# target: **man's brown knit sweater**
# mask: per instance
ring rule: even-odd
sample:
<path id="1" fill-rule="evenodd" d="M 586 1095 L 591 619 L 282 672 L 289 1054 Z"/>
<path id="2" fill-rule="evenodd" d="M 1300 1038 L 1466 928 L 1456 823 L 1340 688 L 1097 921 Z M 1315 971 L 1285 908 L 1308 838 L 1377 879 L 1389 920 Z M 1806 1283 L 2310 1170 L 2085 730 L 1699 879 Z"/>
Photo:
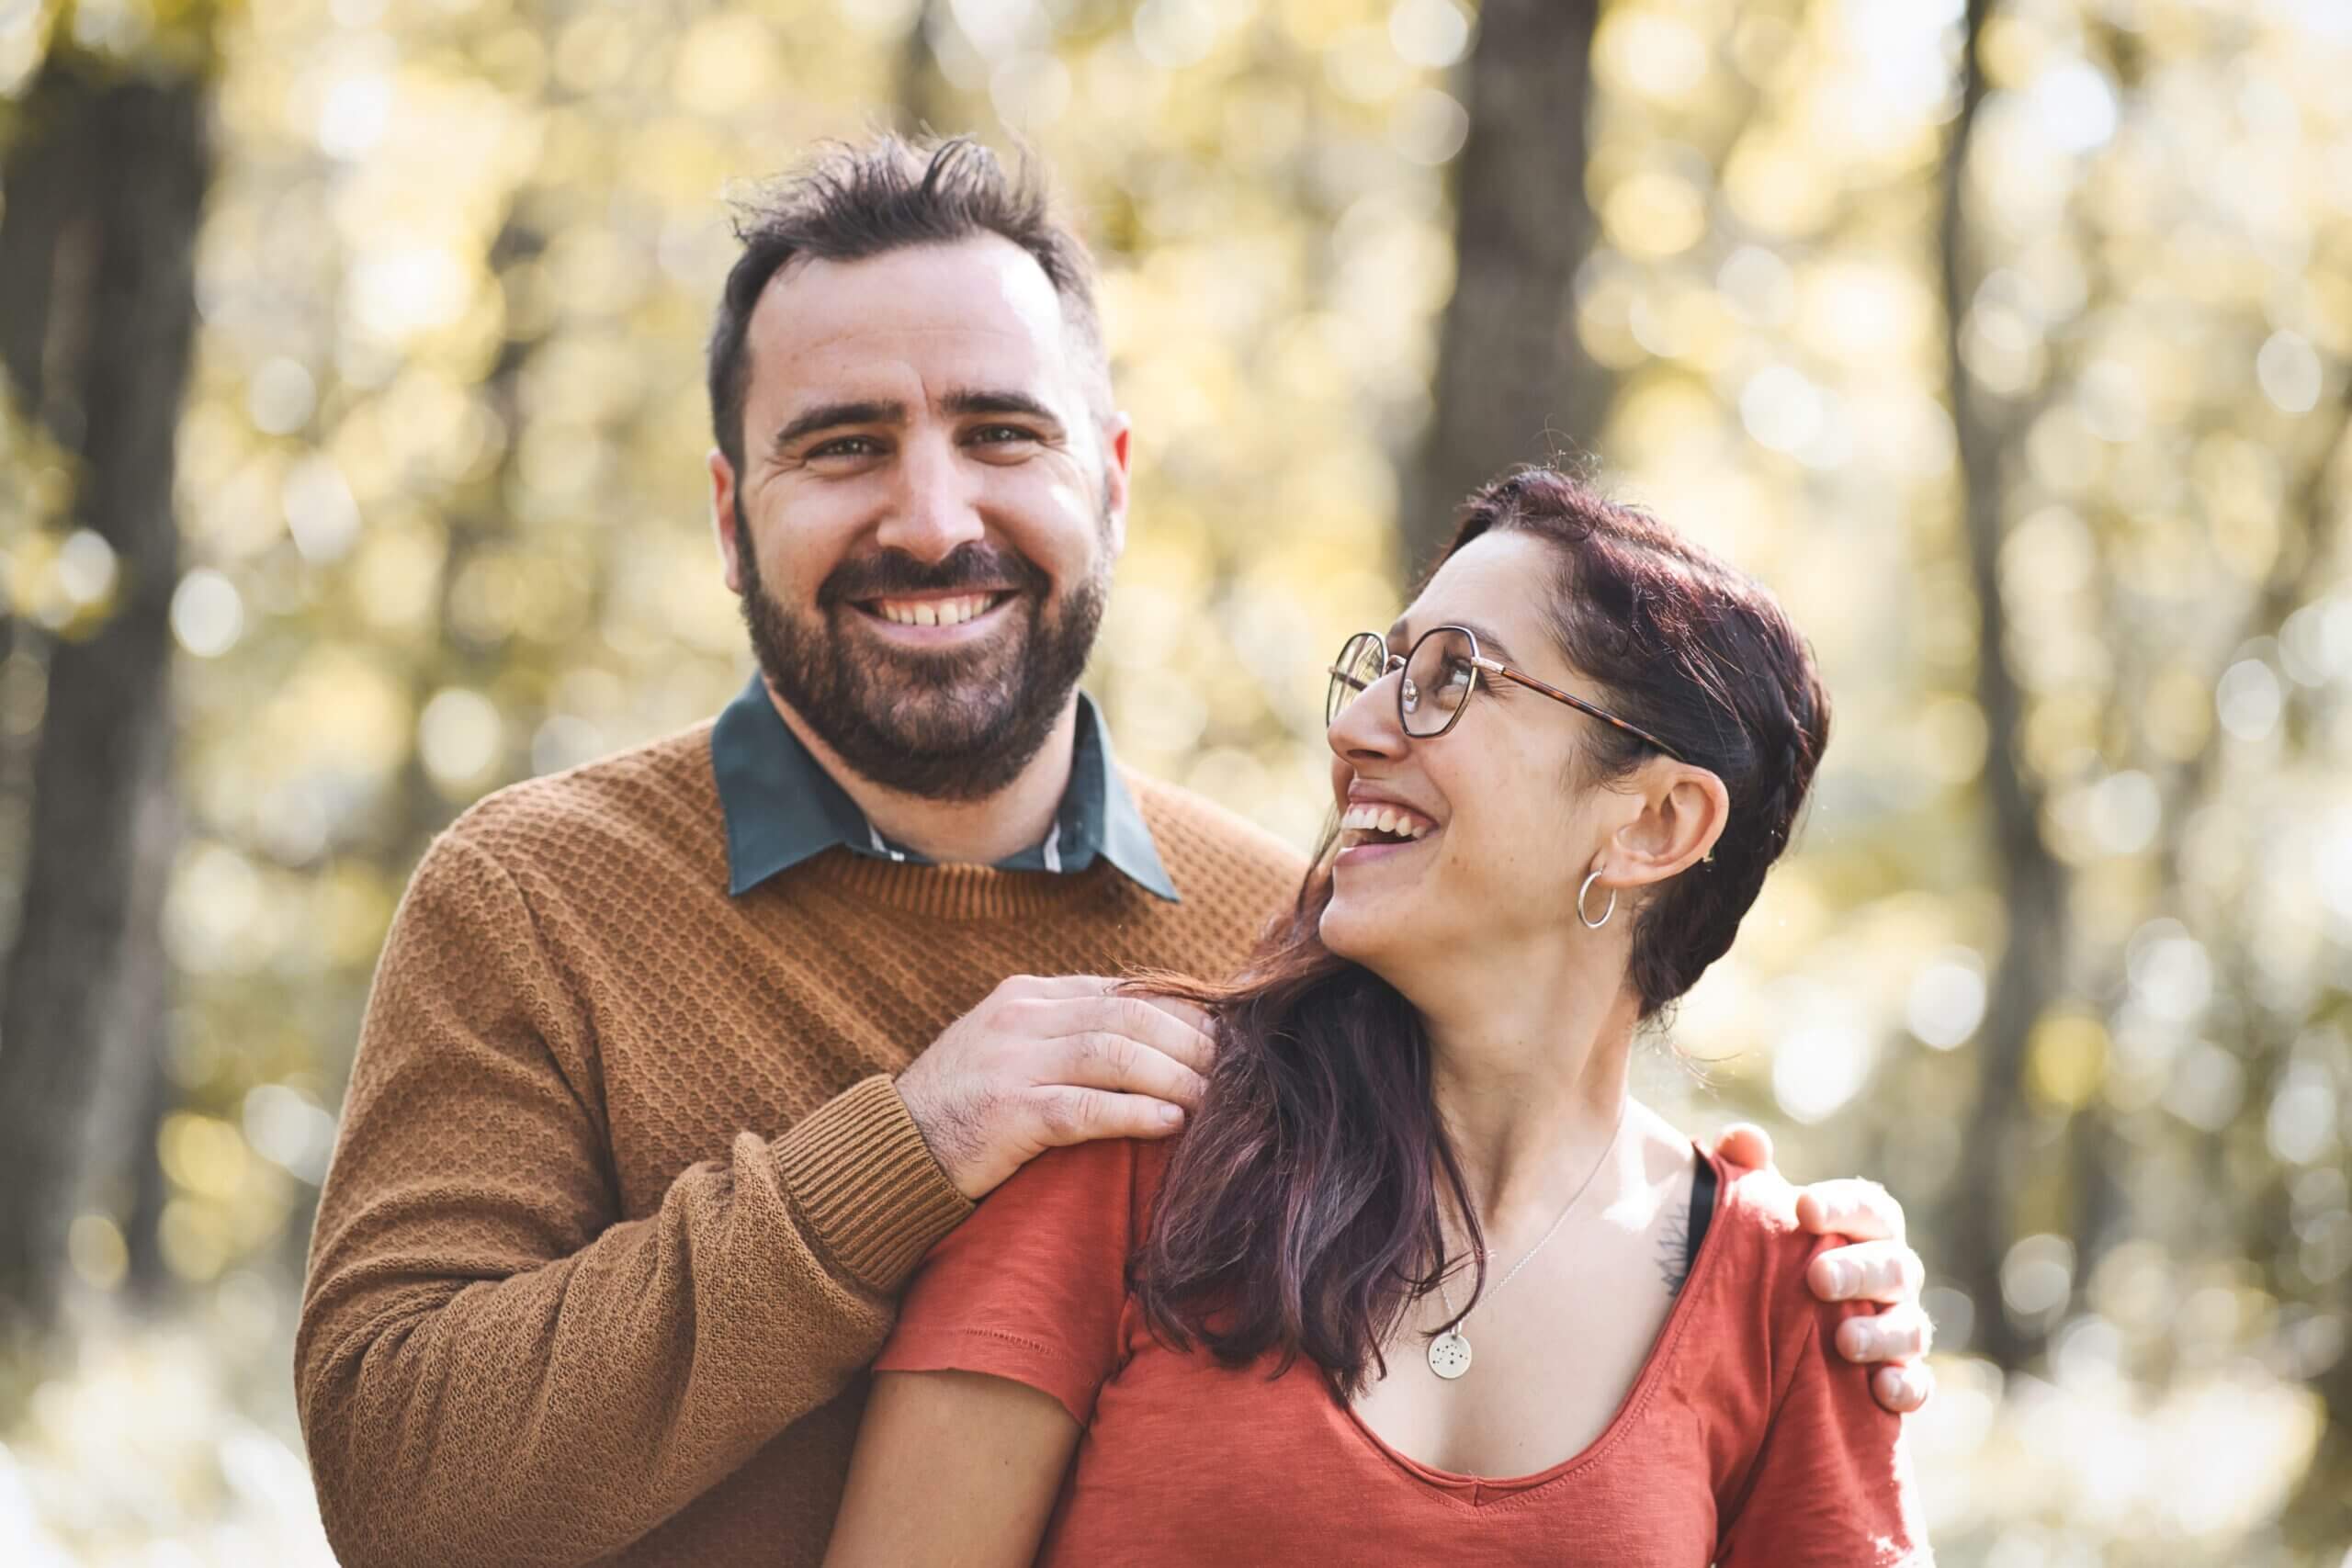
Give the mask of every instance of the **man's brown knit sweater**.
<path id="1" fill-rule="evenodd" d="M 622 756 L 498 793 L 466 814 L 425 854 L 398 913 L 375 981 L 314 1238 L 296 1355 L 299 1402 L 329 1536 L 347 1568 L 536 1563 L 812 1564 L 822 1555 L 865 1392 L 864 1370 L 887 1336 L 899 1287 L 929 1247 L 969 1212 L 908 1116 L 889 1077 L 1009 975 L 1107 972 L 1156 964 L 1207 976 L 1228 972 L 1298 882 L 1300 859 L 1279 842 L 1189 795 L 1127 776 L 1182 902 L 1155 898 L 1103 861 L 1073 874 L 900 864 L 831 849 L 732 899 L 707 725 Z"/>

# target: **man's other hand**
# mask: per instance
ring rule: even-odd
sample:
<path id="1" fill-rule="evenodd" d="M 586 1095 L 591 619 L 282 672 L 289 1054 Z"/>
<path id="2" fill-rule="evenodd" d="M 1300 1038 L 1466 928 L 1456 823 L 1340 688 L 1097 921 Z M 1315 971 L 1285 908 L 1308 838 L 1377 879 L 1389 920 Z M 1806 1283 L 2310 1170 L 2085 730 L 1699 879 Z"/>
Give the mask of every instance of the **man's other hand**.
<path id="1" fill-rule="evenodd" d="M 1924 1278 L 1923 1259 L 1905 1243 L 1905 1218 L 1901 1204 L 1879 1183 L 1860 1178 L 1822 1181 L 1800 1188 L 1796 1213 L 1801 1226 L 1814 1234 L 1845 1237 L 1849 1243 L 1815 1258 L 1806 1277 L 1809 1287 L 1823 1302 L 1864 1301 L 1881 1304 L 1877 1314 L 1849 1318 L 1839 1325 L 1835 1342 L 1841 1356 L 1861 1364 L 1884 1363 L 1871 1374 L 1872 1395 L 1888 1410 L 1904 1415 L 1921 1408 L 1934 1393 L 1934 1375 L 1922 1359 L 1932 1343 L 1932 1325 L 1918 1302 Z M 1771 1167 L 1774 1154 L 1769 1134 L 1754 1124 L 1739 1123 L 1724 1131 L 1714 1151 L 1728 1163 L 1757 1168 Z"/>
<path id="2" fill-rule="evenodd" d="M 1200 1101 L 1213 1050 L 1207 1015 L 1192 1004 L 1166 998 L 1116 994 L 1117 981 L 1097 976 L 1016 976 L 1006 980 L 930 1045 L 898 1078 L 899 1092 L 933 1153 L 958 1190 L 976 1201 L 1045 1148 L 1105 1138 L 1164 1136 L 1176 1131 Z"/>

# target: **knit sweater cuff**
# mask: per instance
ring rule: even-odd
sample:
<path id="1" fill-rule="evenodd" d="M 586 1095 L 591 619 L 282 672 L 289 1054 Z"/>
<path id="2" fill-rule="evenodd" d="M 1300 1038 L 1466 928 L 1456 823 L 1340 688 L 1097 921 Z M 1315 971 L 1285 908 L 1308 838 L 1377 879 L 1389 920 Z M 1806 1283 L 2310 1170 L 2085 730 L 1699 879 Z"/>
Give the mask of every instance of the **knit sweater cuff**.
<path id="1" fill-rule="evenodd" d="M 928 1146 L 888 1077 L 876 1076 L 860 1081 L 797 1123 L 775 1147 L 780 1177 L 818 1242 L 840 1269 L 876 1294 L 894 1295 L 933 1244 L 969 1214 L 974 1205 L 951 1182 Z"/>

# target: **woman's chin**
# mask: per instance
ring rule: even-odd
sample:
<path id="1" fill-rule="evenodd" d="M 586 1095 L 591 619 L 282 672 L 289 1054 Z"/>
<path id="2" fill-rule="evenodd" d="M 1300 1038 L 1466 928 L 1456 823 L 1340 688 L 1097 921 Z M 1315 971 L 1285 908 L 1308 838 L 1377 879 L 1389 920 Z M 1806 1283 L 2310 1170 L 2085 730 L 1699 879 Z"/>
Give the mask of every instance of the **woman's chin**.
<path id="1" fill-rule="evenodd" d="M 1394 931 L 1400 922 L 1397 919 L 1385 919 L 1372 906 L 1374 900 L 1337 897 L 1322 910 L 1317 931 L 1325 947 L 1339 957 L 1375 969 L 1384 934 Z"/>

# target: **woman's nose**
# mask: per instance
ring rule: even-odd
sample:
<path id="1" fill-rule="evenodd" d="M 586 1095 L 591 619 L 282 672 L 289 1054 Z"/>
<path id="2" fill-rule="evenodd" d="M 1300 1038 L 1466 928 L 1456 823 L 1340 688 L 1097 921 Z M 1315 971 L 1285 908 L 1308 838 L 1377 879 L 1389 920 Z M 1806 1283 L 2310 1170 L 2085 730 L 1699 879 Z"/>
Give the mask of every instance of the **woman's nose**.
<path id="1" fill-rule="evenodd" d="M 1397 717 L 1398 682 L 1405 679 L 1401 671 L 1391 671 L 1361 691 L 1334 718 L 1327 730 L 1327 740 L 1335 756 L 1344 761 L 1372 758 L 1393 758 L 1402 754 L 1408 743 Z"/>

